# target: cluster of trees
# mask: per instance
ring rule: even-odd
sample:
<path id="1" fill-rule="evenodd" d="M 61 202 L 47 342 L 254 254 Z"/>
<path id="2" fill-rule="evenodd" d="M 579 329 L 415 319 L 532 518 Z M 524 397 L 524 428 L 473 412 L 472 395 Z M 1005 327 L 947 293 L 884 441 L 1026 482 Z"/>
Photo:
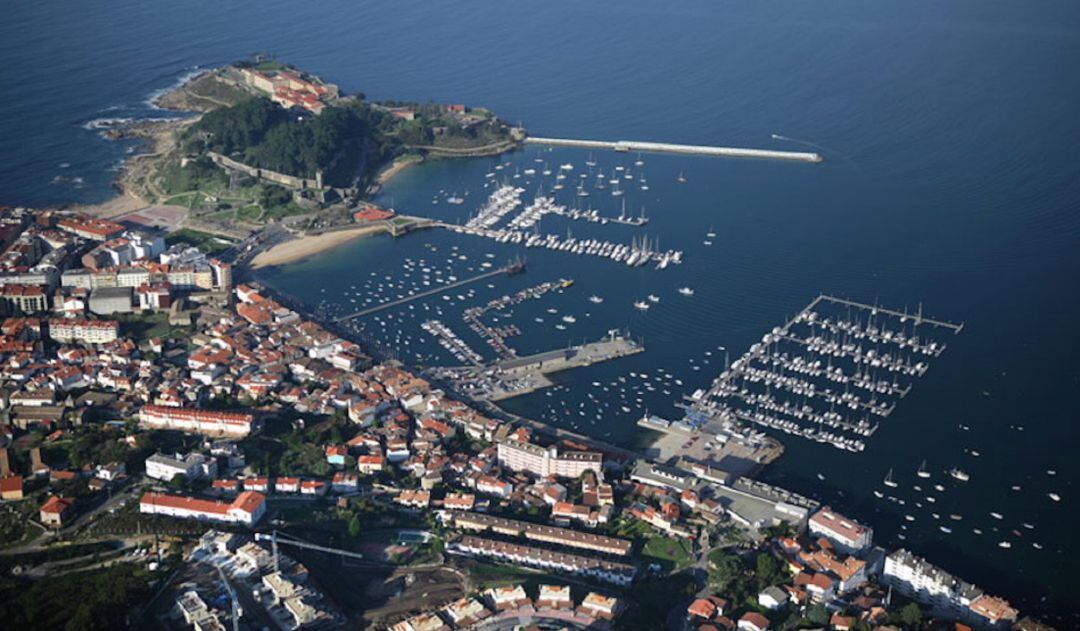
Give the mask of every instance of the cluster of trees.
<path id="1" fill-rule="evenodd" d="M 393 155 L 398 142 L 385 134 L 388 128 L 385 114 L 371 109 L 358 102 L 326 108 L 321 114 L 295 116 L 270 100 L 262 97 L 246 100 L 233 106 L 217 109 L 206 114 L 184 134 L 184 148 L 189 153 L 199 153 L 208 150 L 228 155 L 248 164 L 304 178 L 313 178 L 318 170 L 329 171 L 338 155 L 347 150 L 373 149 L 379 162 Z"/>
<path id="2" fill-rule="evenodd" d="M 266 98 L 252 98 L 230 107 L 220 108 L 207 113 L 185 133 L 185 148 L 194 153 L 206 149 L 229 155 L 242 152 L 261 143 L 271 129 L 288 122 L 288 114 L 283 108 Z"/>
<path id="3" fill-rule="evenodd" d="M 710 588 L 736 602 L 754 601 L 759 592 L 769 587 L 783 583 L 789 579 L 784 563 L 774 555 L 766 551 L 758 553 L 752 564 L 745 558 L 734 552 L 721 548 L 710 552 L 708 568 Z"/>
<path id="4" fill-rule="evenodd" d="M 0 585 L 0 617 L 8 628 L 77 631 L 127 627 L 127 617 L 131 609 L 148 598 L 151 590 L 146 572 L 134 564 L 119 564 L 105 569 L 74 573 L 28 582 L 5 579 Z"/>

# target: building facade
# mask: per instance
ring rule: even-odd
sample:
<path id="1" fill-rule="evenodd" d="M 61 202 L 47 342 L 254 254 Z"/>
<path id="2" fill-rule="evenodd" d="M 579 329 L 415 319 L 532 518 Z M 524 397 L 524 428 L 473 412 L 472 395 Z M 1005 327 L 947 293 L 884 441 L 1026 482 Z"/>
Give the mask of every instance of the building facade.
<path id="1" fill-rule="evenodd" d="M 525 471 L 543 477 L 553 475 L 566 478 L 576 478 L 588 471 L 593 471 L 598 475 L 602 475 L 602 454 L 595 452 L 560 451 L 555 447 L 545 448 L 529 443 L 509 439 L 498 442 L 497 457 L 500 464 L 515 471 Z"/>
<path id="2" fill-rule="evenodd" d="M 139 413 L 140 423 L 143 427 L 154 429 L 169 429 L 210 436 L 243 437 L 251 434 L 256 428 L 253 414 L 189 408 L 150 405 L 143 406 Z"/>
<path id="3" fill-rule="evenodd" d="M 178 518 L 231 523 L 253 527 L 266 512 L 266 499 L 263 494 L 253 491 L 243 491 L 231 502 L 227 502 L 149 492 L 143 495 L 140 501 L 140 512 L 146 514 L 155 514 Z"/>

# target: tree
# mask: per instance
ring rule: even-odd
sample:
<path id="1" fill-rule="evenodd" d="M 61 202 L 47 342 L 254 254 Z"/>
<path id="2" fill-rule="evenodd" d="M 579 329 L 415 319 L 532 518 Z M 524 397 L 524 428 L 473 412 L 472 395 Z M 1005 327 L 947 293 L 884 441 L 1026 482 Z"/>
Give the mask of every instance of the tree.
<path id="1" fill-rule="evenodd" d="M 769 552 L 763 552 L 757 556 L 756 565 L 756 573 L 757 585 L 759 590 L 782 583 L 787 577 L 787 573 L 784 568 L 783 563 Z"/>
<path id="2" fill-rule="evenodd" d="M 907 604 L 892 616 L 895 622 L 901 625 L 906 629 L 921 629 L 924 619 L 922 611 L 918 604 L 913 602 Z"/>
<path id="3" fill-rule="evenodd" d="M 726 591 L 741 578 L 744 570 L 742 563 L 738 557 L 724 550 L 719 549 L 713 551 L 709 556 L 709 578 L 710 584 L 714 585 L 718 591 Z"/>
<path id="4" fill-rule="evenodd" d="M 815 625 L 824 626 L 829 622 L 830 618 L 828 610 L 823 605 L 815 605 L 806 610 L 805 618 L 811 623 Z"/>
<path id="5" fill-rule="evenodd" d="M 187 484 L 188 479 L 186 475 L 182 473 L 178 473 L 172 477 L 173 478 L 169 481 L 169 485 L 177 489 L 183 489 Z"/>
<path id="6" fill-rule="evenodd" d="M 347 530 L 350 537 L 354 539 L 360 535 L 361 531 L 361 524 L 359 519 L 357 515 L 354 513 L 348 523 Z"/>

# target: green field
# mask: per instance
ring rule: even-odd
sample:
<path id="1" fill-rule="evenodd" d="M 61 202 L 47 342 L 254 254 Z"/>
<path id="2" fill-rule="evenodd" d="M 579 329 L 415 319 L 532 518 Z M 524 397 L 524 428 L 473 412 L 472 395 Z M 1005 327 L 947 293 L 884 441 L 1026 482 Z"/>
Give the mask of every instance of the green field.
<path id="1" fill-rule="evenodd" d="M 641 551 L 642 560 L 647 563 L 658 563 L 667 571 L 677 571 L 690 565 L 693 561 L 692 545 L 686 539 L 673 539 L 660 535 L 656 535 L 649 539 L 645 544 Z"/>
<path id="2" fill-rule="evenodd" d="M 180 243 L 187 244 L 196 247 L 206 254 L 213 256 L 221 253 L 231 247 L 228 243 L 222 243 L 222 240 L 229 241 L 216 235 L 184 228 L 172 233 L 166 239 L 169 245 Z"/>
<path id="3" fill-rule="evenodd" d="M 189 334 L 189 328 L 171 325 L 168 321 L 169 317 L 168 313 L 160 311 L 126 314 L 118 314 L 116 318 L 120 323 L 121 334 L 138 342 L 144 341 L 156 338 L 177 339 L 185 339 Z"/>

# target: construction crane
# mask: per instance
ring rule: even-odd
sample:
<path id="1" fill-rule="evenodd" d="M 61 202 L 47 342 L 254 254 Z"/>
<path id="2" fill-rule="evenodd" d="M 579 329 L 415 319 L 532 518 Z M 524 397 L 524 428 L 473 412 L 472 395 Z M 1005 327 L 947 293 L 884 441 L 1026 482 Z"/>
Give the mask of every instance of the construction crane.
<path id="1" fill-rule="evenodd" d="M 254 538 L 258 541 L 270 541 L 272 550 L 274 567 L 275 572 L 280 571 L 278 545 L 288 545 L 337 555 L 357 559 L 365 558 L 359 553 L 329 547 L 311 543 L 304 541 L 290 535 L 273 530 L 270 534 L 264 533 L 256 533 Z"/>
<path id="2" fill-rule="evenodd" d="M 231 608 L 232 627 L 233 631 L 239 631 L 239 608 L 238 598 L 234 589 L 228 580 L 220 566 L 214 565 L 223 583 L 230 598 Z"/>

